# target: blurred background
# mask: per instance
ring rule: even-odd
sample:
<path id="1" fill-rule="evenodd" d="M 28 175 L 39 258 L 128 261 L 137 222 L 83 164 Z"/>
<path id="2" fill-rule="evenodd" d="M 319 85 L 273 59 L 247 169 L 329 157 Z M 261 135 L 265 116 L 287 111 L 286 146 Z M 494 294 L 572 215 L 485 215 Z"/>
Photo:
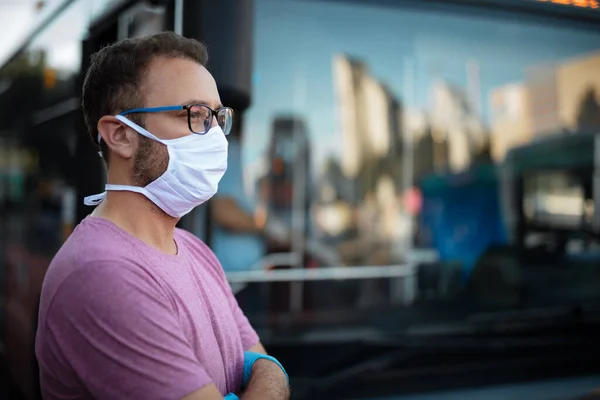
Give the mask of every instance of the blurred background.
<path id="1" fill-rule="evenodd" d="M 33 350 L 41 282 L 51 259 L 76 224 L 92 210 L 82 204 L 83 197 L 104 190 L 105 168 L 85 130 L 80 105 L 82 78 L 92 52 L 119 39 L 170 30 L 204 41 L 210 50 L 209 69 L 217 80 L 223 103 L 236 109 L 236 124 L 230 137 L 229 169 L 215 198 L 184 218 L 179 225 L 203 239 L 217 253 L 240 304 L 270 353 L 279 359 L 290 373 L 294 399 L 424 400 L 429 399 L 600 399 L 600 1 L 585 0 L 0 0 L 0 334 L 2 399 L 39 399 L 37 367 Z M 232 208 L 254 224 L 255 229 L 225 217 Z"/>

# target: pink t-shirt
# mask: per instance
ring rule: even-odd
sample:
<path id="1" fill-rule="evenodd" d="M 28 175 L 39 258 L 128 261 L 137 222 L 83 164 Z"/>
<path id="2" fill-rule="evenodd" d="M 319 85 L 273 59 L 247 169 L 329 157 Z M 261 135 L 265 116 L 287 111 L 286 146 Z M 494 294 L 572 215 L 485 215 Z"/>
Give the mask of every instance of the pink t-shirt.
<path id="1" fill-rule="evenodd" d="M 258 337 L 236 302 L 219 263 L 209 248 L 196 237 L 178 228 L 175 233 L 179 254 L 172 256 L 158 251 L 104 219 L 89 216 L 78 226 L 54 258 L 45 277 L 41 298 L 39 324 L 36 340 L 36 354 L 39 362 L 42 391 L 45 399 L 179 399 L 213 382 L 222 394 L 240 391 L 243 367 L 243 351 L 258 343 Z"/>

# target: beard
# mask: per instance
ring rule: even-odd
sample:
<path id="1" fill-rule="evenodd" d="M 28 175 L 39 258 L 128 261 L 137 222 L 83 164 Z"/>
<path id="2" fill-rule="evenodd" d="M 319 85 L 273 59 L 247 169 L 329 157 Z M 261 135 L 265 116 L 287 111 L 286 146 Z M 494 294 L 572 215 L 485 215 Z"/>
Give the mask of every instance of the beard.
<path id="1" fill-rule="evenodd" d="M 169 161 L 168 151 L 166 146 L 153 140 L 147 138 L 140 135 L 138 148 L 134 157 L 133 174 L 132 179 L 133 185 L 144 187 L 151 183 L 163 174 L 167 169 Z"/>

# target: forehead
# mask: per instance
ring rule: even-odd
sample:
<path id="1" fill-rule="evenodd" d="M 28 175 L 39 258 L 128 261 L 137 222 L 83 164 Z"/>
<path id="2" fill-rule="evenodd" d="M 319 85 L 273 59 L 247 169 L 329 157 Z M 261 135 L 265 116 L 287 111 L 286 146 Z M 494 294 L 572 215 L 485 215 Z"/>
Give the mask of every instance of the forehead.
<path id="1" fill-rule="evenodd" d="M 193 99 L 204 103 L 214 108 L 221 104 L 215 80 L 207 69 L 195 61 L 178 58 L 164 58 L 160 57 L 152 61 L 147 70 L 144 85 L 146 107 L 151 107 L 183 104 Z"/>

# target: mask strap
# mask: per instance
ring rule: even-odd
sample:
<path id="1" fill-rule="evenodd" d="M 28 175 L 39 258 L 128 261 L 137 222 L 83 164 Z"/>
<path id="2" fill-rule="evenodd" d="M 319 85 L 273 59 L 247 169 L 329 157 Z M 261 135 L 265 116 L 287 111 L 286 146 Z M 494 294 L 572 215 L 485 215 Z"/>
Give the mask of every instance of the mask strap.
<path id="1" fill-rule="evenodd" d="M 104 199 L 106 195 L 106 192 L 88 196 L 84 198 L 84 204 L 87 206 L 96 206 L 100 204 Z"/>
<path id="2" fill-rule="evenodd" d="M 123 185 L 119 185 L 105 184 L 105 192 L 93 195 L 88 196 L 84 198 L 84 204 L 88 206 L 96 206 L 100 204 L 105 199 L 106 195 L 106 191 L 130 191 L 139 193 L 145 195 L 147 194 L 145 188 L 138 187 L 134 186 Z"/>
<path id="3" fill-rule="evenodd" d="M 121 115 L 116 115 L 115 118 L 127 125 L 133 129 L 140 134 L 150 139 L 158 142 L 163 143 L 163 141 L 155 136 L 151 133 L 133 122 Z M 101 135 L 98 132 L 97 139 L 97 143 L 100 144 L 102 139 Z M 98 153 L 101 158 L 103 157 L 102 153 L 100 150 Z"/>
<path id="4" fill-rule="evenodd" d="M 145 129 L 141 127 L 132 121 L 121 115 L 116 115 L 115 118 L 122 122 L 143 136 L 144 136 L 150 139 L 164 144 L 163 141 Z"/>
<path id="5" fill-rule="evenodd" d="M 108 191 L 128 191 L 135 192 L 146 195 L 146 191 L 145 188 L 134 186 L 124 185 L 106 184 L 105 186 L 105 190 Z"/>

